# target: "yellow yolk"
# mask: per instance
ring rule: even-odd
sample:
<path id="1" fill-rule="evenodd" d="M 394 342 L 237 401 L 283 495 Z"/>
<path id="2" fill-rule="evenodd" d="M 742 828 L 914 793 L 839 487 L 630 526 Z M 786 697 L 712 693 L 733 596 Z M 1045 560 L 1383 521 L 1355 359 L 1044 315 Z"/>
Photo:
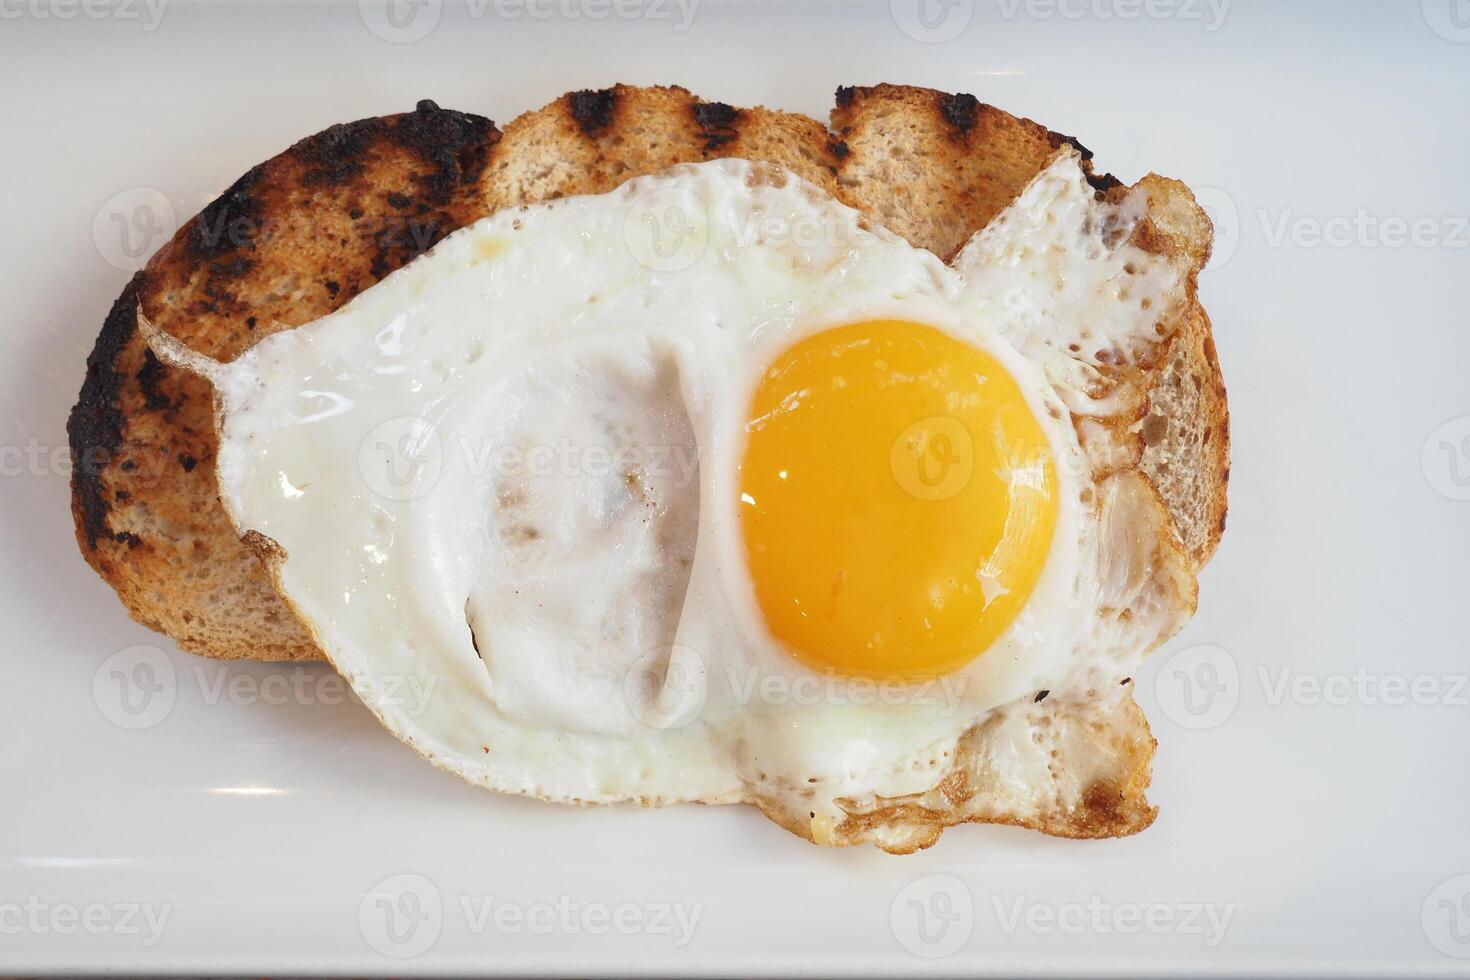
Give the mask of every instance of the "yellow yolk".
<path id="1" fill-rule="evenodd" d="M 928 677 L 956 669 L 983 653 L 1017 617 L 1042 572 L 1057 517 L 1056 477 L 1046 436 L 1011 375 L 993 357 L 927 325 L 887 320 L 848 324 L 813 335 L 782 353 L 763 374 L 751 406 L 740 473 L 741 522 L 747 560 L 760 609 L 773 635 L 803 660 L 828 671 L 872 677 Z"/>

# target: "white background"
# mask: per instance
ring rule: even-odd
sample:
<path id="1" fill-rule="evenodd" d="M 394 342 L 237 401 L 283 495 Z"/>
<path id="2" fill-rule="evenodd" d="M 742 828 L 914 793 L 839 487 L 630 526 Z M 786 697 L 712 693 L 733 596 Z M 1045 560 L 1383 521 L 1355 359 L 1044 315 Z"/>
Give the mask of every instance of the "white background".
<path id="1" fill-rule="evenodd" d="M 1266 973 L 1470 973 L 1470 867 L 1470 690 L 1465 689 L 1470 498 L 1470 230 L 1470 7 L 1462 0 L 1373 4 L 1076 0 L 936 5 L 922 22 L 911 5 L 698 5 L 690 24 L 672 3 L 631 19 L 551 6 L 404 8 L 413 43 L 384 40 L 381 6 L 167 5 L 158 21 L 145 6 L 73 8 L 64 0 L 0 0 L 0 314 L 3 672 L 0 688 L 0 973 L 60 968 L 248 972 L 722 971 Z M 911 857 L 812 848 L 745 809 L 576 810 L 490 796 L 420 763 L 353 704 L 338 703 L 326 669 L 210 664 L 134 624 L 75 552 L 64 463 L 32 465 L 19 451 L 58 449 L 96 331 L 126 277 L 109 211 L 164 197 L 182 222 L 251 165 L 330 123 L 408 109 L 423 96 L 504 122 L 566 90 L 614 83 L 682 83 L 707 98 L 827 114 L 835 85 L 899 81 L 968 93 L 1081 138 L 1104 168 L 1131 182 L 1150 169 L 1187 180 L 1216 214 L 1220 259 L 1201 281 L 1231 396 L 1235 450 L 1229 534 L 1201 581 L 1198 617 L 1137 679 L 1159 743 L 1151 798 L 1163 808 L 1155 827 L 1135 838 L 1086 844 L 993 826 L 952 829 L 934 849 Z M 537 933 L 466 916 L 489 897 L 533 918 L 544 904 L 642 917 L 669 903 L 700 917 L 688 944 L 655 929 L 592 936 L 577 917 Z M 175 692 L 150 728 L 124 730 L 94 697 L 94 679 L 111 656 L 151 664 Z M 378 898 L 427 917 L 396 946 Z M 122 917 L 137 904 L 168 915 L 161 936 L 130 932 Z M 244 687 L 273 677 L 306 691 L 279 699 Z M 1423 704 L 1387 702 L 1417 680 Z M 1196 904 L 1230 919 L 1216 934 Z M 1399 240 L 1419 218 L 1419 243 Z"/>

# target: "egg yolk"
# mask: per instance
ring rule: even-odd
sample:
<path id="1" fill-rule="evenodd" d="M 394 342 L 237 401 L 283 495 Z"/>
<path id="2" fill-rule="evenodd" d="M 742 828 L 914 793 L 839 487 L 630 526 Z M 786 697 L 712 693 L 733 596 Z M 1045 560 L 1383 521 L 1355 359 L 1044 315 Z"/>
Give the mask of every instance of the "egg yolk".
<path id="1" fill-rule="evenodd" d="M 826 671 L 877 678 L 924 678 L 956 669 L 980 655 L 1016 619 L 1042 572 L 1057 519 L 1057 485 L 1048 440 L 1015 381 L 995 358 L 928 325 L 884 319 L 845 325 L 815 334 L 785 351 L 764 371 L 751 404 L 739 477 L 741 530 L 758 605 L 771 632 L 799 658 Z"/>

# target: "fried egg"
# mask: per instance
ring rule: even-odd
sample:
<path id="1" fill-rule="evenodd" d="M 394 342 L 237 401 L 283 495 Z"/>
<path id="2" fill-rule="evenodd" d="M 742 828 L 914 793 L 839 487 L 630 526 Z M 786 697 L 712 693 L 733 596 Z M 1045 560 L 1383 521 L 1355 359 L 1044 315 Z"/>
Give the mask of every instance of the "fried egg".
<path id="1" fill-rule="evenodd" d="M 229 365 L 172 352 L 211 377 L 217 390 L 220 494 L 237 529 L 267 557 L 278 587 L 332 661 L 385 725 L 432 762 L 490 789 L 571 803 L 754 803 L 819 840 L 852 800 L 932 791 L 965 733 L 1013 707 L 1049 697 L 1062 706 L 1112 698 L 1146 651 L 1176 630 L 1193 610 L 1192 578 L 1160 570 L 1152 542 L 1169 530 L 1157 500 L 1128 467 L 1116 424 L 1127 366 L 1145 361 L 1184 301 L 1186 269 L 1130 240 L 1146 204 L 1136 196 L 1106 204 L 1088 183 L 1076 153 L 1067 147 L 949 267 L 788 173 L 735 159 L 685 166 L 611 191 L 500 212 L 452 235 L 330 316 L 266 338 Z M 995 776 L 1019 787 L 1044 776 L 1045 755 Z"/>

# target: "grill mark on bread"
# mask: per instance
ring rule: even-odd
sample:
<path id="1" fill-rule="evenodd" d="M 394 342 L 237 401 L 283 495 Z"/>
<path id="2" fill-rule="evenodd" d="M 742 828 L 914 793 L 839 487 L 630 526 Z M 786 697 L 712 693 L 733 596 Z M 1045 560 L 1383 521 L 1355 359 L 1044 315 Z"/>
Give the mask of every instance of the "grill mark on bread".
<path id="1" fill-rule="evenodd" d="M 261 164 L 251 169 L 202 210 L 191 223 L 187 239 L 189 250 L 196 259 L 207 259 L 225 255 L 239 246 L 234 240 L 239 235 L 230 233 L 232 228 L 237 231 L 257 224 L 261 203 L 253 190 L 264 174 L 266 164 Z"/>
<path id="2" fill-rule="evenodd" d="M 569 104 L 572 117 L 585 136 L 592 137 L 612 125 L 617 108 L 618 94 L 615 88 L 599 90 L 583 90 L 572 93 L 569 97 Z"/>
<path id="3" fill-rule="evenodd" d="M 334 125 L 316 135 L 309 137 L 300 144 L 308 169 L 301 179 L 304 187 L 333 187 L 362 174 L 365 165 L 363 158 L 375 134 L 369 130 L 374 127 L 358 122 Z"/>
<path id="4" fill-rule="evenodd" d="M 383 138 L 415 153 L 433 169 L 420 179 L 425 197 L 435 205 L 447 202 L 457 187 L 475 181 L 487 161 L 487 139 L 495 125 L 484 117 L 440 108 L 433 100 L 419 100 L 413 112 L 391 117 L 377 117 L 334 126 L 297 144 L 291 151 L 299 154 L 308 169 L 302 179 L 303 186 L 336 186 L 363 173 L 371 147 Z"/>
<path id="5" fill-rule="evenodd" d="M 431 100 L 421 100 L 413 112 L 395 116 L 371 118 L 333 126 L 294 145 L 283 155 L 295 158 L 304 169 L 298 183 L 305 189 L 336 188 L 364 174 L 375 146 L 384 141 L 411 151 L 430 167 L 428 173 L 412 175 L 416 187 L 390 191 L 390 200 L 403 211 L 414 208 L 422 213 L 446 205 L 460 187 L 475 183 L 486 165 L 489 147 L 499 137 L 492 121 L 483 117 L 441 108 Z M 271 162 L 253 167 L 194 219 L 188 241 L 191 253 L 198 259 L 222 258 L 240 249 L 255 249 L 272 216 L 268 196 L 281 190 L 265 177 Z"/>
<path id="6" fill-rule="evenodd" d="M 962 136 L 967 135 L 974 126 L 981 107 L 978 99 L 971 94 L 959 93 L 941 97 L 940 111 L 946 122 Z"/>
<path id="7" fill-rule="evenodd" d="M 158 360 L 151 350 L 146 350 L 143 356 L 143 366 L 134 374 L 144 398 L 144 407 L 149 411 L 165 411 L 172 406 L 172 402 L 159 388 L 166 369 L 162 362 Z"/>
<path id="8" fill-rule="evenodd" d="M 709 103 L 697 102 L 692 106 L 692 115 L 705 138 L 705 152 L 716 152 L 725 144 L 735 139 L 742 115 L 741 111 L 727 104 L 718 102 Z"/>
<path id="9" fill-rule="evenodd" d="M 418 102 L 414 112 L 397 117 L 392 128 L 392 138 L 400 145 L 415 152 L 434 168 L 423 181 L 433 203 L 442 205 L 448 201 L 456 189 L 476 182 L 487 163 L 490 146 L 499 138 L 494 123 L 486 117 L 440 108 L 434 101 L 425 99 Z"/>
<path id="10" fill-rule="evenodd" d="M 78 400 L 69 417 L 67 425 L 68 440 L 72 458 L 72 484 L 74 504 L 83 537 L 89 549 L 95 550 L 99 538 L 112 536 L 107 521 L 112 507 L 102 475 L 122 445 L 125 417 L 119 405 L 119 392 L 124 380 L 117 366 L 122 353 L 136 332 L 135 314 L 138 289 L 144 273 L 138 272 L 129 282 L 110 310 L 87 362 L 87 369 Z"/>

